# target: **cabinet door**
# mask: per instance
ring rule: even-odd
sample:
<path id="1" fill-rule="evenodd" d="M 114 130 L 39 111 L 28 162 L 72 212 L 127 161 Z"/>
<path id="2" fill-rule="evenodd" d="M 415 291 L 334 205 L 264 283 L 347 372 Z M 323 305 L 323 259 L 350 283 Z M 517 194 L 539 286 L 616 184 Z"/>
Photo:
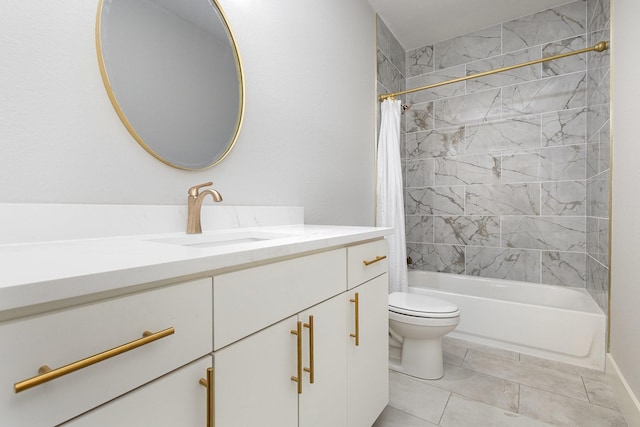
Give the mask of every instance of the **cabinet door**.
<path id="1" fill-rule="evenodd" d="M 344 293 L 311 308 L 299 314 L 298 320 L 303 322 L 303 363 L 305 370 L 303 374 L 303 387 L 302 392 L 299 396 L 299 426 L 304 427 L 343 427 L 347 425 L 347 352 L 348 338 L 346 313 L 344 308 L 347 303 L 346 294 Z M 313 383 L 309 382 L 313 371 Z M 311 337 L 313 333 L 313 347 L 311 343 Z"/>
<path id="2" fill-rule="evenodd" d="M 62 425 L 66 427 L 99 427 L 126 426 L 173 427 L 177 426 L 192 427 L 206 427 L 207 407 L 205 387 L 199 383 L 201 378 L 206 378 L 206 369 L 212 366 L 212 356 L 207 356 L 121 397 L 99 407 Z"/>
<path id="3" fill-rule="evenodd" d="M 215 377 L 214 399 L 215 427 L 248 427 L 263 426 L 294 427 L 298 425 L 298 404 L 297 384 L 290 379 L 296 375 L 297 357 L 297 337 L 290 332 L 297 329 L 297 317 L 293 316 L 219 350 L 214 353 Z"/>
<path id="4" fill-rule="evenodd" d="M 355 337 L 351 338 L 348 350 L 348 427 L 370 427 L 388 402 L 388 274 L 385 273 L 353 289 L 348 292 L 350 302 L 348 312 L 351 334 L 356 335 L 356 305 L 353 301 L 357 299 L 358 346 Z"/>

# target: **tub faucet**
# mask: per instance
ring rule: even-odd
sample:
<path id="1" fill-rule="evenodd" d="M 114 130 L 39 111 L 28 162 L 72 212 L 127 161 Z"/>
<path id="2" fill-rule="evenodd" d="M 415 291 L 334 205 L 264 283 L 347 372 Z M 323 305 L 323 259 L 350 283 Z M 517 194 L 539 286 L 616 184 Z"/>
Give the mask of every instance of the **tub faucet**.
<path id="1" fill-rule="evenodd" d="M 198 234 L 202 233 L 201 224 L 201 209 L 203 201 L 207 194 L 211 195 L 214 201 L 218 202 L 222 201 L 222 196 L 214 189 L 208 189 L 201 192 L 198 190 L 203 187 L 211 186 L 213 182 L 209 182 L 191 187 L 188 191 L 188 213 L 187 234 Z"/>

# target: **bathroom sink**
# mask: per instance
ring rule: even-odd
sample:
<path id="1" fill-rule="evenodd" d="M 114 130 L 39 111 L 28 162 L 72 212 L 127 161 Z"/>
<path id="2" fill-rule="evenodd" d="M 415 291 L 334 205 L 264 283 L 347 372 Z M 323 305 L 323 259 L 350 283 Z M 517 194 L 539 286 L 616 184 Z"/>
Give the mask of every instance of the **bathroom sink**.
<path id="1" fill-rule="evenodd" d="M 216 247 L 230 245 L 252 243 L 290 237 L 292 234 L 268 232 L 254 230 L 250 231 L 218 232 L 213 232 L 198 234 L 188 234 L 182 236 L 148 240 L 152 242 L 171 244 L 182 246 L 206 248 L 209 247 Z"/>

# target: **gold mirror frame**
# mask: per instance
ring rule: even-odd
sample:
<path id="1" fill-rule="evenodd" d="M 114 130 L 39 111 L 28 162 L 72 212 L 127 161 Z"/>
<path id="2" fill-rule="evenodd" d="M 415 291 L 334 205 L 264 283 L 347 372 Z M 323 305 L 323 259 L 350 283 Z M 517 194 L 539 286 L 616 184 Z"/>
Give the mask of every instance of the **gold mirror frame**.
<path id="1" fill-rule="evenodd" d="M 185 167 L 174 163 L 164 158 L 153 150 L 142 138 L 135 129 L 123 111 L 112 89 L 106 69 L 103 52 L 101 39 L 102 17 L 103 5 L 105 0 L 99 0 L 96 21 L 95 37 L 96 41 L 96 49 L 100 71 L 107 94 L 118 116 L 128 131 L 139 144 L 148 152 L 157 159 L 170 166 L 178 169 L 194 171 L 207 169 L 221 162 L 232 150 L 238 138 L 243 123 L 245 108 L 245 87 L 242 61 L 237 46 L 236 40 L 223 10 L 217 0 L 208 0 L 216 9 L 221 21 L 224 25 L 235 61 L 237 72 L 239 95 L 239 105 L 236 125 L 232 136 L 228 142 L 223 153 L 204 167 L 196 168 Z"/>

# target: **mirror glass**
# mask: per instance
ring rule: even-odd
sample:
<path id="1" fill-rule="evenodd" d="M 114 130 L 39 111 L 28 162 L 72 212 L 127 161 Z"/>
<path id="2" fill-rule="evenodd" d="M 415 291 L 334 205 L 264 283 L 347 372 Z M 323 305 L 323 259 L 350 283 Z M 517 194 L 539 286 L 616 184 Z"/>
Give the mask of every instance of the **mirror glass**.
<path id="1" fill-rule="evenodd" d="M 244 110 L 244 86 L 241 64 L 235 42 L 223 12 L 215 0 L 100 0 L 96 30 L 96 39 L 101 73 L 110 99 L 121 120 L 132 135 L 148 152 L 167 164 L 181 169 L 196 170 L 209 167 L 221 161 L 233 147 L 241 127 Z"/>

